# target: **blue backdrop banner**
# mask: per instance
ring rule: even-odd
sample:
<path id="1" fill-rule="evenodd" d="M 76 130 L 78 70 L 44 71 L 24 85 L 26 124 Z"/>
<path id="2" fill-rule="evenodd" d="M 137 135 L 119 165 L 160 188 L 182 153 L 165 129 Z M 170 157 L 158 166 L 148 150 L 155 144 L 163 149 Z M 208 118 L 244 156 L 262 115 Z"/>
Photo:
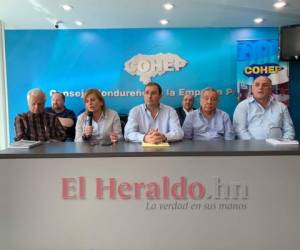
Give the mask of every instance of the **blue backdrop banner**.
<path id="1" fill-rule="evenodd" d="M 163 72 L 153 75 L 150 79 L 161 84 L 164 91 L 163 102 L 175 107 L 180 105 L 181 98 L 185 91 L 190 91 L 198 97 L 202 88 L 209 86 L 215 87 L 222 95 L 219 107 L 232 115 L 237 102 L 236 82 L 237 40 L 244 40 L 277 39 L 279 31 L 275 28 L 204 28 L 202 29 L 118 29 L 96 30 L 9 30 L 5 32 L 8 90 L 10 133 L 11 141 L 14 136 L 13 124 L 16 114 L 27 110 L 26 94 L 29 89 L 38 87 L 44 90 L 47 96 L 47 106 L 50 106 L 50 96 L 53 91 L 65 92 L 66 98 L 66 106 L 77 113 L 84 108 L 82 100 L 82 95 L 87 88 L 97 88 L 103 91 L 107 106 L 121 113 L 127 113 L 134 106 L 143 102 L 143 94 L 144 84 L 140 76 L 132 72 L 137 69 L 145 73 L 152 67 L 163 68 Z M 164 60 L 163 64 L 155 60 L 150 56 L 157 56 L 161 53 L 173 55 L 168 60 Z M 136 58 L 140 54 L 147 58 L 142 62 L 137 63 Z M 199 99 L 196 98 L 195 107 L 199 107 Z M 126 65 L 131 59 L 133 63 Z M 176 55 L 180 59 L 174 59 Z"/>

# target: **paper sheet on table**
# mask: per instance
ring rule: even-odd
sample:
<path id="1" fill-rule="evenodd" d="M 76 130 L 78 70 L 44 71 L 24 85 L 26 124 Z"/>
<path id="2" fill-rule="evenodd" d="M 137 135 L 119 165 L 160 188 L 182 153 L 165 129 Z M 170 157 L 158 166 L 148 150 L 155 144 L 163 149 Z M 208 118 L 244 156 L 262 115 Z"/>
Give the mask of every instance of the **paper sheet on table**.
<path id="1" fill-rule="evenodd" d="M 171 145 L 167 142 L 158 144 L 147 143 L 143 142 L 142 145 L 144 147 L 160 147 L 158 148 L 163 147 L 168 147 Z"/>

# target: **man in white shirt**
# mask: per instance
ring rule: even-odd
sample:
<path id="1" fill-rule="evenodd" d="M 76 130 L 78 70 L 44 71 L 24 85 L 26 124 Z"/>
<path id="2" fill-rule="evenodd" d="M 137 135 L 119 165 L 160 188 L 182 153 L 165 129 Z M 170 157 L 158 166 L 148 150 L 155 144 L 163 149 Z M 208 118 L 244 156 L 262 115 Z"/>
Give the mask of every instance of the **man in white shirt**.
<path id="1" fill-rule="evenodd" d="M 187 115 L 189 113 L 194 110 L 193 106 L 194 100 L 194 98 L 192 94 L 185 93 L 182 100 L 182 107 L 179 107 L 175 109 L 178 115 L 180 121 L 180 125 L 182 126 Z"/>
<path id="2" fill-rule="evenodd" d="M 184 134 L 183 134 L 176 111 L 172 107 L 159 103 L 162 96 L 162 90 L 160 85 L 156 83 L 151 82 L 146 85 L 144 93 L 144 99 L 145 103 L 137 106 L 131 109 L 128 117 L 128 121 L 125 127 L 125 139 L 134 142 L 144 142 L 156 144 L 168 141 L 172 141 L 181 140 Z"/>
<path id="3" fill-rule="evenodd" d="M 294 139 L 295 134 L 293 124 L 288 110 L 286 106 L 271 96 L 272 92 L 272 83 L 270 79 L 265 76 L 260 76 L 255 79 L 252 85 L 252 96 L 241 102 L 236 107 L 233 117 L 233 123 L 236 133 L 240 139 L 244 140 L 273 138 Z"/>

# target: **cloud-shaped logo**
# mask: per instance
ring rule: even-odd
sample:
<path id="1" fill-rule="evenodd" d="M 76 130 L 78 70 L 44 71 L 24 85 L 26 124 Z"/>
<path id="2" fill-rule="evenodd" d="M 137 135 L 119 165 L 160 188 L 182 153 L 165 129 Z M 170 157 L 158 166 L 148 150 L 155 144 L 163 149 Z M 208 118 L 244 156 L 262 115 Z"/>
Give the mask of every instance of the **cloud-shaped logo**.
<path id="1" fill-rule="evenodd" d="M 147 55 L 139 54 L 133 57 L 125 63 L 125 71 L 134 76 L 136 75 L 140 76 L 140 81 L 146 84 L 151 82 L 151 78 L 158 75 L 162 75 L 168 72 L 173 71 L 178 71 L 187 65 L 187 61 L 179 57 L 178 55 L 170 53 L 164 54 L 160 53 L 155 55 Z"/>

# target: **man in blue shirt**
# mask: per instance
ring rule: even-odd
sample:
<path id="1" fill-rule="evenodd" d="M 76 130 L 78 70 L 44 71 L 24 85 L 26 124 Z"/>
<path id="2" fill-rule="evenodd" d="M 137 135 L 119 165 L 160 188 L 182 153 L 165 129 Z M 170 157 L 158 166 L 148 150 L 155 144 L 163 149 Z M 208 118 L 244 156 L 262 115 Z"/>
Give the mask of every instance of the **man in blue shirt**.
<path id="1" fill-rule="evenodd" d="M 184 134 L 184 138 L 188 139 L 199 140 L 233 140 L 235 135 L 234 136 L 234 131 L 228 114 L 221 110 L 217 109 L 219 97 L 217 90 L 211 88 L 207 88 L 201 91 L 200 108 L 196 110 L 191 112 L 187 115 L 183 125 Z"/>
<path id="2" fill-rule="evenodd" d="M 264 76 L 260 76 L 255 79 L 252 85 L 252 96 L 238 104 L 235 110 L 233 118 L 233 122 L 236 133 L 240 139 L 244 140 L 274 138 L 293 139 L 295 134 L 293 124 L 287 108 L 284 104 L 276 100 L 271 96 L 272 92 L 272 83 L 270 79 Z"/>
<path id="3" fill-rule="evenodd" d="M 146 85 L 144 93 L 144 99 L 145 103 L 137 106 L 130 110 L 127 123 L 125 127 L 125 139 L 134 142 L 144 142 L 156 144 L 168 141 L 174 141 L 183 139 L 183 134 L 176 111 L 172 107 L 159 103 L 162 96 L 162 90 L 160 85 L 156 83 L 151 82 Z"/>

